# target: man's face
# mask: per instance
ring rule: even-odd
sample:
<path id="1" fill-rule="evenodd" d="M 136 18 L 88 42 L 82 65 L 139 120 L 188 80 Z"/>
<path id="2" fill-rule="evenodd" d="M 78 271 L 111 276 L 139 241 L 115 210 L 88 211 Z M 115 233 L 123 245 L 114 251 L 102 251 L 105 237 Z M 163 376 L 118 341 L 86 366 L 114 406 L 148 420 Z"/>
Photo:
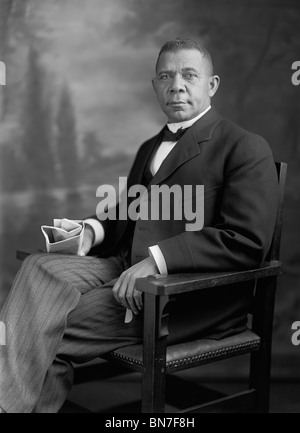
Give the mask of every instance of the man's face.
<path id="1" fill-rule="evenodd" d="M 169 122 L 174 123 L 189 120 L 197 116 L 210 105 L 210 99 L 215 93 L 218 87 L 219 81 L 219 77 L 215 76 L 210 76 L 208 67 L 206 61 L 198 50 L 194 49 L 182 49 L 176 52 L 166 52 L 162 53 L 157 66 L 156 77 L 153 81 L 153 85 L 161 108 L 168 118 Z"/>

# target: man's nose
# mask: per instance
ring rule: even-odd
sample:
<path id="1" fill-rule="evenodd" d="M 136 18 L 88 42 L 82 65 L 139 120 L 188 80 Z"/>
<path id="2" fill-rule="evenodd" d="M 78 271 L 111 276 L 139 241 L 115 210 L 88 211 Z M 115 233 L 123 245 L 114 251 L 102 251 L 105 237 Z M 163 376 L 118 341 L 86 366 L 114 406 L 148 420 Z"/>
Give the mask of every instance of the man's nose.
<path id="1" fill-rule="evenodd" d="M 186 90 L 185 89 L 184 82 L 182 77 L 180 74 L 176 74 L 173 78 L 173 79 L 170 86 L 170 92 L 175 93 Z"/>

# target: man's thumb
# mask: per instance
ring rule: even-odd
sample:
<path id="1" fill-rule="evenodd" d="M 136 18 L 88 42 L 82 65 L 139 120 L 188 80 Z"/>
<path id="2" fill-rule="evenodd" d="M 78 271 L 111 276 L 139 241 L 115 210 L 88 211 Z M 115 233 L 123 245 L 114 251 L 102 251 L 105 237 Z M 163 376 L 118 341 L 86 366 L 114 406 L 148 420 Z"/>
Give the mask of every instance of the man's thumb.
<path id="1" fill-rule="evenodd" d="M 78 255 L 82 257 L 87 255 L 89 251 L 89 247 L 88 249 L 87 245 L 82 245 L 82 246 L 79 252 L 78 251 Z"/>

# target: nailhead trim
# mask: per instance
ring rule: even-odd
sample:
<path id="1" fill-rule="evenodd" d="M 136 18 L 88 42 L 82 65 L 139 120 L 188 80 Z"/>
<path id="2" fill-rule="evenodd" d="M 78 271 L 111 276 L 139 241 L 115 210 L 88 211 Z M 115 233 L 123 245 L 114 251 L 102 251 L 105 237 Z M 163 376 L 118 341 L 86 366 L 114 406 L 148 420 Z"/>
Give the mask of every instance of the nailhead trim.
<path id="1" fill-rule="evenodd" d="M 214 358 L 219 359 L 226 357 L 229 354 L 240 352 L 248 352 L 253 351 L 259 349 L 260 345 L 260 340 L 256 340 L 251 342 L 238 344 L 238 345 L 227 347 L 220 349 L 208 352 L 195 356 L 181 359 L 169 362 L 167 362 L 166 367 L 169 368 L 174 368 L 179 366 L 192 364 L 202 360 L 203 361 Z M 131 365 L 135 365 L 143 368 L 143 363 L 135 358 L 128 357 L 124 355 L 114 352 L 112 352 L 107 356 L 121 360 Z"/>
<path id="2" fill-rule="evenodd" d="M 167 363 L 167 368 L 173 368 L 178 366 L 191 364 L 200 361 L 204 361 L 210 359 L 215 358 L 219 359 L 225 357 L 229 354 L 235 353 L 239 352 L 240 353 L 247 351 L 254 351 L 260 347 L 260 341 L 255 342 L 244 343 L 234 346 L 232 346 L 204 353 L 193 357 L 185 358 L 173 361 Z"/>

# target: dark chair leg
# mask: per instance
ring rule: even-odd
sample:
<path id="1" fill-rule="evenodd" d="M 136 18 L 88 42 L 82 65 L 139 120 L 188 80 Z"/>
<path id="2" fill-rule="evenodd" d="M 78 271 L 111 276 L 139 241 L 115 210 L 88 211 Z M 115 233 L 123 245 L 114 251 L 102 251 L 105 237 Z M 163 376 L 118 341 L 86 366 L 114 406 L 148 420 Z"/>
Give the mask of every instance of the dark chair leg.
<path id="1" fill-rule="evenodd" d="M 251 353 L 250 370 L 250 388 L 254 388 L 256 391 L 256 406 L 255 410 L 260 413 L 265 413 L 269 412 L 270 381 L 271 379 L 271 360 L 272 338 L 273 316 L 277 282 L 276 277 L 270 277 L 258 281 L 256 299 L 256 319 L 253 325 L 253 331 L 257 333 L 261 338 L 263 343 L 259 351 Z"/>
<path id="2" fill-rule="evenodd" d="M 163 312 L 165 307 L 169 301 L 169 296 L 157 297 L 146 293 L 144 300 L 145 309 L 144 332 L 143 374 L 142 385 L 142 413 L 164 413 L 165 409 L 165 390 L 166 368 L 166 351 L 168 331 L 167 326 L 168 318 L 168 314 Z"/>

